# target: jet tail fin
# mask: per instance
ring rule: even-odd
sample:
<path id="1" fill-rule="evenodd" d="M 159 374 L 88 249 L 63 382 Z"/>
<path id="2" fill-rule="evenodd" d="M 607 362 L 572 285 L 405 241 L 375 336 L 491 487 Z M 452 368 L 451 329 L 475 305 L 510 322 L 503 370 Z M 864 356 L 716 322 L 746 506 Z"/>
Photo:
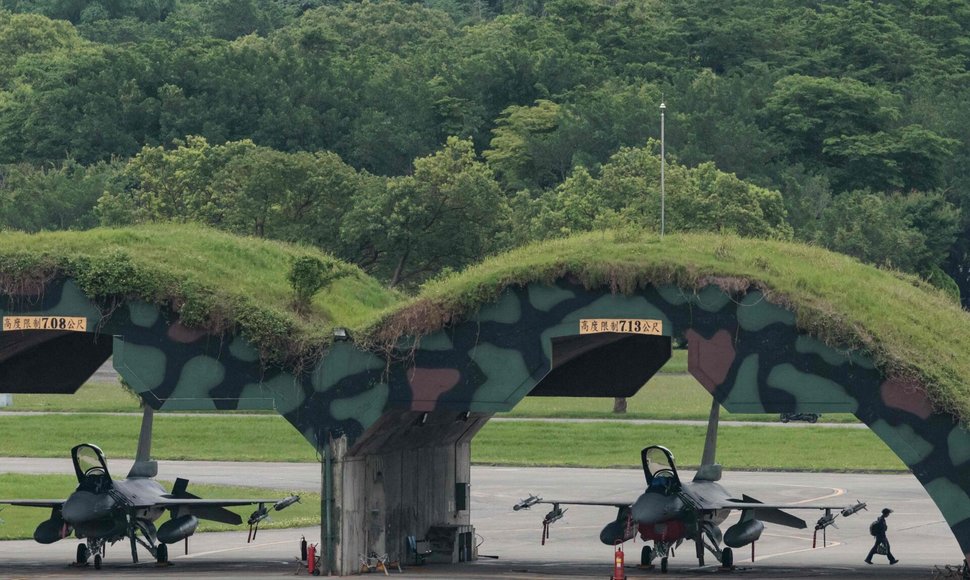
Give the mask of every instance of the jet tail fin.
<path id="1" fill-rule="evenodd" d="M 708 424 L 701 464 L 694 477 L 694 481 L 717 481 L 721 479 L 722 473 L 722 469 L 721 465 L 717 464 L 715 459 L 720 405 L 717 399 L 713 399 Z"/>
<path id="2" fill-rule="evenodd" d="M 143 403 L 143 415 L 136 454 L 134 463 L 128 474 L 127 478 L 150 478 L 157 476 L 157 462 L 150 459 L 152 438 L 153 418 L 154 410 L 148 405 Z"/>
<path id="3" fill-rule="evenodd" d="M 702 466 L 711 465 L 715 464 L 716 449 L 718 429 L 720 404 L 715 397 L 712 401 L 704 447 L 701 463 Z"/>

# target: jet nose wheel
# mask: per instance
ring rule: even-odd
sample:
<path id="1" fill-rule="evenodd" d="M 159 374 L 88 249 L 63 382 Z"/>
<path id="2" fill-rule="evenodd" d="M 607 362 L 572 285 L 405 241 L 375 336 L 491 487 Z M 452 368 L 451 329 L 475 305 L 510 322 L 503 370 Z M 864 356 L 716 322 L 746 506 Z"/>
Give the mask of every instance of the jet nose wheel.
<path id="1" fill-rule="evenodd" d="M 79 565 L 86 565 L 90 557 L 91 553 L 87 545 L 83 543 L 78 545 L 76 555 L 76 563 Z"/>
<path id="2" fill-rule="evenodd" d="M 102 566 L 102 557 L 99 553 L 94 556 L 94 567 L 96 570 L 100 570 Z"/>
<path id="3" fill-rule="evenodd" d="M 156 550 L 156 557 L 157 563 L 162 564 L 168 563 L 167 545 L 163 543 L 159 543 Z"/>
<path id="4" fill-rule="evenodd" d="M 653 556 L 652 550 L 650 546 L 644 546 L 641 551 L 641 566 L 649 566 L 652 564 Z"/>
<path id="5" fill-rule="evenodd" d="M 723 549 L 721 556 L 721 560 L 722 568 L 733 568 L 733 550 L 727 547 Z"/>
<path id="6" fill-rule="evenodd" d="M 668 557 L 665 557 L 661 558 L 661 564 L 660 568 L 662 573 L 667 573 L 668 571 Z"/>

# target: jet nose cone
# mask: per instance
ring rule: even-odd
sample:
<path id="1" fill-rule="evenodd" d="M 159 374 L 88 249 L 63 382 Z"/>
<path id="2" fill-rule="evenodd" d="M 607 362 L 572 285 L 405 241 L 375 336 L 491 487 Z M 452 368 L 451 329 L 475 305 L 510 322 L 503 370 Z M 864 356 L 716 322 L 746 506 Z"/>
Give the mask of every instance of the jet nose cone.
<path id="1" fill-rule="evenodd" d="M 110 512 L 113 501 L 109 496 L 102 494 L 96 494 L 85 491 L 78 491 L 70 495 L 62 507 L 61 513 L 63 520 L 75 526 L 84 522 L 101 518 Z"/>
<path id="2" fill-rule="evenodd" d="M 682 510 L 684 506 L 682 500 L 676 496 L 667 496 L 660 493 L 652 493 L 648 492 L 641 495 L 633 505 L 631 511 L 633 519 L 641 524 L 651 524 L 666 521 L 676 516 L 678 512 Z"/>

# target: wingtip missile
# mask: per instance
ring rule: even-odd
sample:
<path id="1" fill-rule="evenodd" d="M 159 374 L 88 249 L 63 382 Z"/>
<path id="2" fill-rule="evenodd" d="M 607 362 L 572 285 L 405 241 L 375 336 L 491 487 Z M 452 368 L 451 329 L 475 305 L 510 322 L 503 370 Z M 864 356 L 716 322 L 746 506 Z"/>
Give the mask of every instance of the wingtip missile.
<path id="1" fill-rule="evenodd" d="M 274 506 L 275 511 L 280 511 L 285 508 L 296 503 L 300 502 L 300 495 L 291 495 L 275 503 Z"/>
<path id="2" fill-rule="evenodd" d="M 530 494 L 528 498 L 521 500 L 513 506 L 513 511 L 518 511 L 524 509 L 530 509 L 534 505 L 543 500 L 542 498 L 535 495 Z"/>
<path id="3" fill-rule="evenodd" d="M 851 506 L 844 508 L 841 512 L 842 517 L 847 517 L 856 513 L 862 510 L 867 510 L 867 506 L 866 502 L 857 501 L 857 503 Z"/>

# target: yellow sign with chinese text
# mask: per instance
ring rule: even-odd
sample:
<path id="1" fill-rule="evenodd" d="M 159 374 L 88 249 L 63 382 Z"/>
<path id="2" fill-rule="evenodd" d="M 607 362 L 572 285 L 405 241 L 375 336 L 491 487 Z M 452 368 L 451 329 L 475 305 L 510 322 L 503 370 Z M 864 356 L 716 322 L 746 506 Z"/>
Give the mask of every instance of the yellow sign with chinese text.
<path id="1" fill-rule="evenodd" d="M 87 332 L 87 317 L 81 317 L 49 316 L 4 316 L 2 323 L 2 331 L 11 331 L 41 330 L 58 331 L 64 331 Z"/>
<path id="2" fill-rule="evenodd" d="M 645 319 L 581 319 L 579 322 L 579 334 L 584 334 L 607 333 L 607 332 L 655 335 L 662 335 L 663 331 L 663 323 L 661 320 Z"/>

